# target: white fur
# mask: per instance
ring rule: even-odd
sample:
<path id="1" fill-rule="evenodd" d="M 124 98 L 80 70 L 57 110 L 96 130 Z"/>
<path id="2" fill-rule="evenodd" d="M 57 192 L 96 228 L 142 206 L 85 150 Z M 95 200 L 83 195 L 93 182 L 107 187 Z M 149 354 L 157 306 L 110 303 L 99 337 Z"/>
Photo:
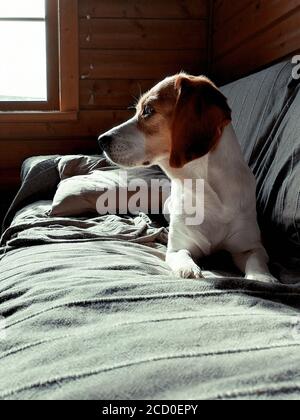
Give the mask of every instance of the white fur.
<path id="1" fill-rule="evenodd" d="M 119 164 L 121 166 L 127 167 L 142 166 L 145 158 L 145 138 L 142 132 L 138 130 L 137 123 L 138 122 L 136 116 L 128 121 L 106 133 L 106 135 L 110 135 L 114 139 L 106 149 L 105 154 L 108 159 Z"/>
<path id="2" fill-rule="evenodd" d="M 186 215 L 171 214 L 170 223 L 170 235 L 167 256 L 167 262 L 178 277 L 191 278 L 201 278 L 201 272 L 196 269 L 194 260 L 209 255 L 218 250 L 226 250 L 230 252 L 238 268 L 245 273 L 247 279 L 265 281 L 275 281 L 268 269 L 268 256 L 261 242 L 261 234 L 257 223 L 256 204 L 256 185 L 254 177 L 244 160 L 241 149 L 231 123 L 225 129 L 217 148 L 205 156 L 186 165 L 181 169 L 174 169 L 170 167 L 168 159 L 158 162 L 161 167 L 168 175 L 172 181 L 171 208 L 179 206 L 178 200 L 183 199 L 177 193 L 178 184 L 183 183 L 185 179 L 196 179 L 203 178 L 205 182 L 204 211 L 204 222 L 198 226 L 189 226 L 185 223 Z"/>

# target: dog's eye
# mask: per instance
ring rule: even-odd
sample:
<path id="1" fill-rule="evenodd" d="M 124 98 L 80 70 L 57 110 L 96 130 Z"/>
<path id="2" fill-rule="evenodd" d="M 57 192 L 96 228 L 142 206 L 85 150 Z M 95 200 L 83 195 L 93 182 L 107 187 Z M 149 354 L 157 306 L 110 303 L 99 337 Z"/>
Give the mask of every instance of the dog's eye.
<path id="1" fill-rule="evenodd" d="M 154 108 L 150 106 L 145 106 L 143 110 L 143 114 L 142 112 L 143 117 L 151 117 L 155 112 Z"/>

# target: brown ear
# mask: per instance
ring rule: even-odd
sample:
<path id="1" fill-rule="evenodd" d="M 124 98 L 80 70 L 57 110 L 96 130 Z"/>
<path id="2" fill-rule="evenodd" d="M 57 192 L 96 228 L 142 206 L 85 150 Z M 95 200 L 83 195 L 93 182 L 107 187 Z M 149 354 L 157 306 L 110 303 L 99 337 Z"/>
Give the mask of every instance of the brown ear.
<path id="1" fill-rule="evenodd" d="M 178 92 L 178 97 L 172 127 L 172 147 L 170 159 L 170 166 L 174 168 L 181 168 L 187 163 L 204 156 L 216 147 L 223 133 L 224 129 L 231 121 L 231 110 L 225 97 L 210 80 L 204 77 L 196 77 L 180 75 L 176 82 L 176 88 Z"/>

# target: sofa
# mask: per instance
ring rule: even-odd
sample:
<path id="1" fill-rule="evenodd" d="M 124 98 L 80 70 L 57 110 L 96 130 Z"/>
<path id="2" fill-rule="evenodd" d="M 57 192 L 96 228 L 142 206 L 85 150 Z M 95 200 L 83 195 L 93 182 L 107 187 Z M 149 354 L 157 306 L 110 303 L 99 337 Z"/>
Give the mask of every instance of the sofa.
<path id="1" fill-rule="evenodd" d="M 33 157 L 25 161 L 21 173 L 22 185 L 4 220 L 0 252 L 0 400 L 42 399 L 129 400 L 181 400 L 300 399 L 300 174 L 300 81 L 292 79 L 292 65 L 289 60 L 221 88 L 233 109 L 233 122 L 246 159 L 257 180 L 257 199 L 259 220 L 265 243 L 271 257 L 271 268 L 279 284 L 264 284 L 254 281 L 247 281 L 233 267 L 227 255 L 219 254 L 201 262 L 206 279 L 200 281 L 175 279 L 164 260 L 169 227 L 149 214 L 129 215 L 52 215 L 53 200 L 61 181 L 62 156 Z"/>

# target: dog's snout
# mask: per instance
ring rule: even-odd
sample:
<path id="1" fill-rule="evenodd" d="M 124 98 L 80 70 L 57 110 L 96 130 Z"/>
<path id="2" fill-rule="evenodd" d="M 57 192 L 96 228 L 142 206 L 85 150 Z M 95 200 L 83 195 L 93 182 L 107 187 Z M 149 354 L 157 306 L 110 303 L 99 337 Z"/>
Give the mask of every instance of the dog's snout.
<path id="1" fill-rule="evenodd" d="M 112 141 L 113 140 L 113 136 L 105 134 L 103 135 L 101 135 L 98 139 L 99 144 L 102 149 L 105 150 L 105 149 Z"/>

